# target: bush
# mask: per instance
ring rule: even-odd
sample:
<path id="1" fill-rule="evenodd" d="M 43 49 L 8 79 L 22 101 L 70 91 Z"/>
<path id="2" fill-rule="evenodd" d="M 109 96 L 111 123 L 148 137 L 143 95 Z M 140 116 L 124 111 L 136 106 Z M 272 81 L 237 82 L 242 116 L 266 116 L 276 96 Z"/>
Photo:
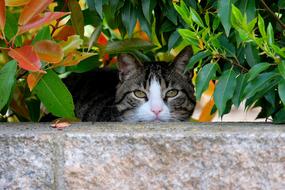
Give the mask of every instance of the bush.
<path id="1" fill-rule="evenodd" d="M 195 80 L 196 88 L 196 96 L 198 100 L 211 83 L 216 85 L 213 97 L 215 104 L 210 107 L 212 113 L 218 111 L 221 116 L 229 112 L 232 105 L 239 106 L 242 101 L 246 101 L 246 107 L 262 106 L 262 110 L 258 117 L 263 118 L 272 118 L 275 123 L 285 122 L 285 76 L 284 19 L 285 4 L 283 0 L 271 2 L 269 7 L 265 1 L 220 0 L 216 1 L 208 0 L 202 1 L 138 0 L 127 1 L 97 0 L 78 1 L 74 0 L 44 0 L 40 2 L 33 0 L 12 1 L 8 0 L 0 2 L 0 48 L 1 52 L 0 67 L 0 109 L 3 116 L 9 110 L 13 113 L 10 119 L 24 121 L 39 121 L 46 111 L 58 117 L 74 119 L 74 109 L 72 97 L 60 79 L 70 72 L 85 72 L 101 66 L 112 66 L 116 61 L 116 54 L 124 52 L 131 52 L 144 62 L 155 58 L 159 60 L 172 60 L 171 54 L 162 52 L 178 51 L 187 45 L 192 45 L 195 54 L 189 62 L 188 69 L 195 68 L 197 75 Z M 42 107 L 42 102 L 47 111 Z"/>

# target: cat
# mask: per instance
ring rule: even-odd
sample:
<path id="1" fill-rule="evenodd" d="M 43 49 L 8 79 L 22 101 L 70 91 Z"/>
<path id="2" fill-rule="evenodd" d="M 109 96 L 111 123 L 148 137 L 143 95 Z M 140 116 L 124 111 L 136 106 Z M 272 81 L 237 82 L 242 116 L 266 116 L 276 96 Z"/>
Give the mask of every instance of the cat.
<path id="1" fill-rule="evenodd" d="M 187 46 L 176 56 L 172 64 L 165 62 L 150 62 L 142 63 L 131 54 L 122 54 L 118 56 L 118 70 L 112 70 L 100 69 L 82 74 L 73 74 L 64 80 L 72 95 L 74 100 L 76 116 L 83 121 L 123 121 L 132 122 L 155 121 L 185 121 L 189 119 L 193 112 L 196 102 L 194 94 L 194 87 L 192 83 L 193 71 L 185 71 L 186 66 L 193 53 L 191 47 Z"/>

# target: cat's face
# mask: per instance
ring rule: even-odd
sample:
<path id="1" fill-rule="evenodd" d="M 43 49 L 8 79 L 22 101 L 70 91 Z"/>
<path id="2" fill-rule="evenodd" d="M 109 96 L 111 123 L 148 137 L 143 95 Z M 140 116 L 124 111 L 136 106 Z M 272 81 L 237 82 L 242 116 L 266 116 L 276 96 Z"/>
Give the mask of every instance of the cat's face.
<path id="1" fill-rule="evenodd" d="M 117 88 L 116 97 L 116 104 L 117 108 L 120 113 L 120 119 L 123 121 L 183 121 L 189 119 L 194 109 L 195 104 L 194 89 L 191 79 L 193 75 L 192 71 L 184 73 L 185 67 L 192 53 L 192 49 L 190 47 L 186 47 L 175 59 L 173 63 L 171 64 L 163 62 L 152 62 L 141 64 L 133 56 L 126 54 L 120 55 L 119 60 L 120 82 Z"/>

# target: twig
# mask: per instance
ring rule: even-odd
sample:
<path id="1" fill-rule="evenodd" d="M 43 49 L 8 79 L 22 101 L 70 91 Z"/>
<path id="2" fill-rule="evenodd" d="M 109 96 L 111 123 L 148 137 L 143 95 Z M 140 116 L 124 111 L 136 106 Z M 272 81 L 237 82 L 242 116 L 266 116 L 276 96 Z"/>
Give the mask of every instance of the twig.
<path id="1" fill-rule="evenodd" d="M 267 5 L 264 1 L 265 0 L 261 0 L 261 2 L 266 10 L 270 13 L 282 28 L 285 29 L 285 25 L 276 15 Z"/>

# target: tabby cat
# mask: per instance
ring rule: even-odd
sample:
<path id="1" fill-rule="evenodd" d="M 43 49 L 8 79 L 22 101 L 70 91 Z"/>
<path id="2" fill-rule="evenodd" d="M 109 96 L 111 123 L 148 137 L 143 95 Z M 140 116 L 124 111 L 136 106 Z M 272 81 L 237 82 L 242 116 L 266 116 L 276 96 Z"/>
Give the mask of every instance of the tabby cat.
<path id="1" fill-rule="evenodd" d="M 129 54 L 121 54 L 118 58 L 118 71 L 103 69 L 82 74 L 73 74 L 66 79 L 65 82 L 73 96 L 75 105 L 76 115 L 83 121 L 128 121 L 132 122 L 147 121 L 183 121 L 188 120 L 192 113 L 195 105 L 194 88 L 192 81 L 193 71 L 189 71 L 185 72 L 185 67 L 189 59 L 192 55 L 192 51 L 191 47 L 185 47 L 174 60 L 172 64 L 164 62 L 150 62 L 142 63 L 133 56 Z"/>

